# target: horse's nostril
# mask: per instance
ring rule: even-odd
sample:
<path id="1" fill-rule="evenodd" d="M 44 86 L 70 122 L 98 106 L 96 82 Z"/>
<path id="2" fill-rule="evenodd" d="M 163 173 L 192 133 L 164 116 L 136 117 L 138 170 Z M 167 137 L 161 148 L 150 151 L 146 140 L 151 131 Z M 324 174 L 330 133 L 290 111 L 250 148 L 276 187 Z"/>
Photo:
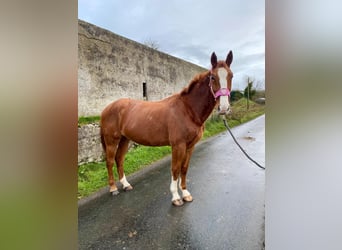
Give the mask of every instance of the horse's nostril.
<path id="1" fill-rule="evenodd" d="M 225 110 L 219 110 L 219 113 L 217 114 L 222 115 L 224 115 L 228 112 Z"/>

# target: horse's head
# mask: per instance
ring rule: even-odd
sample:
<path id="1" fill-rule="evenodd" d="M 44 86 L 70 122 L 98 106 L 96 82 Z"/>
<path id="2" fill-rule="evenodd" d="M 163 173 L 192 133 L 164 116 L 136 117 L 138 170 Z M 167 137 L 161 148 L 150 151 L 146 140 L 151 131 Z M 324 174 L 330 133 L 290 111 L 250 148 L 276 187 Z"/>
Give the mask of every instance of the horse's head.
<path id="1" fill-rule="evenodd" d="M 230 68 L 231 62 L 232 64 L 233 56 L 232 51 L 230 51 L 227 56 L 225 61 L 217 61 L 217 57 L 214 51 L 211 56 L 211 60 L 212 68 L 210 72 L 210 80 L 209 85 L 215 99 L 219 98 L 219 105 L 218 107 L 220 115 L 226 115 L 229 111 L 230 105 L 229 101 L 233 75 L 233 73 Z"/>

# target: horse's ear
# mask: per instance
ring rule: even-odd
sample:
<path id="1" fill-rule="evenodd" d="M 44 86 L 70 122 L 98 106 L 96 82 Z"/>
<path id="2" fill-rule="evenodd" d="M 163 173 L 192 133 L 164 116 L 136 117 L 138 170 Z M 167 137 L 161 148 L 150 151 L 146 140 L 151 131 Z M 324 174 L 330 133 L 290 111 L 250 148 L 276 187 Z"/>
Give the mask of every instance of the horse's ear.
<path id="1" fill-rule="evenodd" d="M 214 51 L 211 56 L 211 60 L 212 68 L 215 68 L 217 65 L 217 57 Z"/>
<path id="2" fill-rule="evenodd" d="M 228 66 L 229 68 L 231 64 L 233 59 L 233 54 L 231 50 L 230 50 L 228 54 L 226 59 L 226 63 Z"/>

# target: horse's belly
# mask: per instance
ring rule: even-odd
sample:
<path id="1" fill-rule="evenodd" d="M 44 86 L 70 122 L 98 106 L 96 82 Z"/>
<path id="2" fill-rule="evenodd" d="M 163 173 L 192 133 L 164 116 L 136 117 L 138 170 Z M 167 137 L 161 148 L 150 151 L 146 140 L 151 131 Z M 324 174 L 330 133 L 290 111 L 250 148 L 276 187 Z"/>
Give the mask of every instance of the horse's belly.
<path id="1" fill-rule="evenodd" d="M 139 144 L 150 146 L 159 146 L 170 145 L 169 138 L 169 108 L 162 103 L 153 103 L 138 101 L 131 101 L 128 109 L 122 114 L 121 127 L 121 132 L 124 136 L 133 141 Z"/>
<path id="2" fill-rule="evenodd" d="M 156 124 L 142 124 L 141 126 L 125 127 L 127 128 L 123 129 L 122 134 L 129 139 L 139 144 L 145 145 L 148 146 L 161 146 L 170 145 L 169 141 L 167 129 L 165 127 L 164 129 L 159 126 L 156 126 Z"/>
<path id="3" fill-rule="evenodd" d="M 165 140 L 166 141 L 158 140 L 146 140 L 138 138 L 135 138 L 138 140 L 133 140 L 133 139 L 131 140 L 139 144 L 147 146 L 165 146 L 170 145 L 169 141 Z"/>
<path id="4" fill-rule="evenodd" d="M 166 138 L 154 138 L 154 136 L 152 135 L 148 136 L 147 134 L 145 135 L 139 135 L 133 134 L 127 133 L 129 134 L 124 134 L 127 138 L 139 144 L 147 146 L 163 146 L 170 145 L 169 140 Z"/>

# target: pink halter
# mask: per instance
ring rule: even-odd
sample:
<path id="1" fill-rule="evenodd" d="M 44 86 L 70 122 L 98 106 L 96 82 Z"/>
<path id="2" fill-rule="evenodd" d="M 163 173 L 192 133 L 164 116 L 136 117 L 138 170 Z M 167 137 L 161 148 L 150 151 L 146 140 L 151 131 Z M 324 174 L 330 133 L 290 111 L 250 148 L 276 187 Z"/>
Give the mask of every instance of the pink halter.
<path id="1" fill-rule="evenodd" d="M 214 96 L 216 100 L 217 97 L 224 96 L 230 96 L 230 92 L 228 88 L 222 88 L 220 89 L 216 92 Z"/>

